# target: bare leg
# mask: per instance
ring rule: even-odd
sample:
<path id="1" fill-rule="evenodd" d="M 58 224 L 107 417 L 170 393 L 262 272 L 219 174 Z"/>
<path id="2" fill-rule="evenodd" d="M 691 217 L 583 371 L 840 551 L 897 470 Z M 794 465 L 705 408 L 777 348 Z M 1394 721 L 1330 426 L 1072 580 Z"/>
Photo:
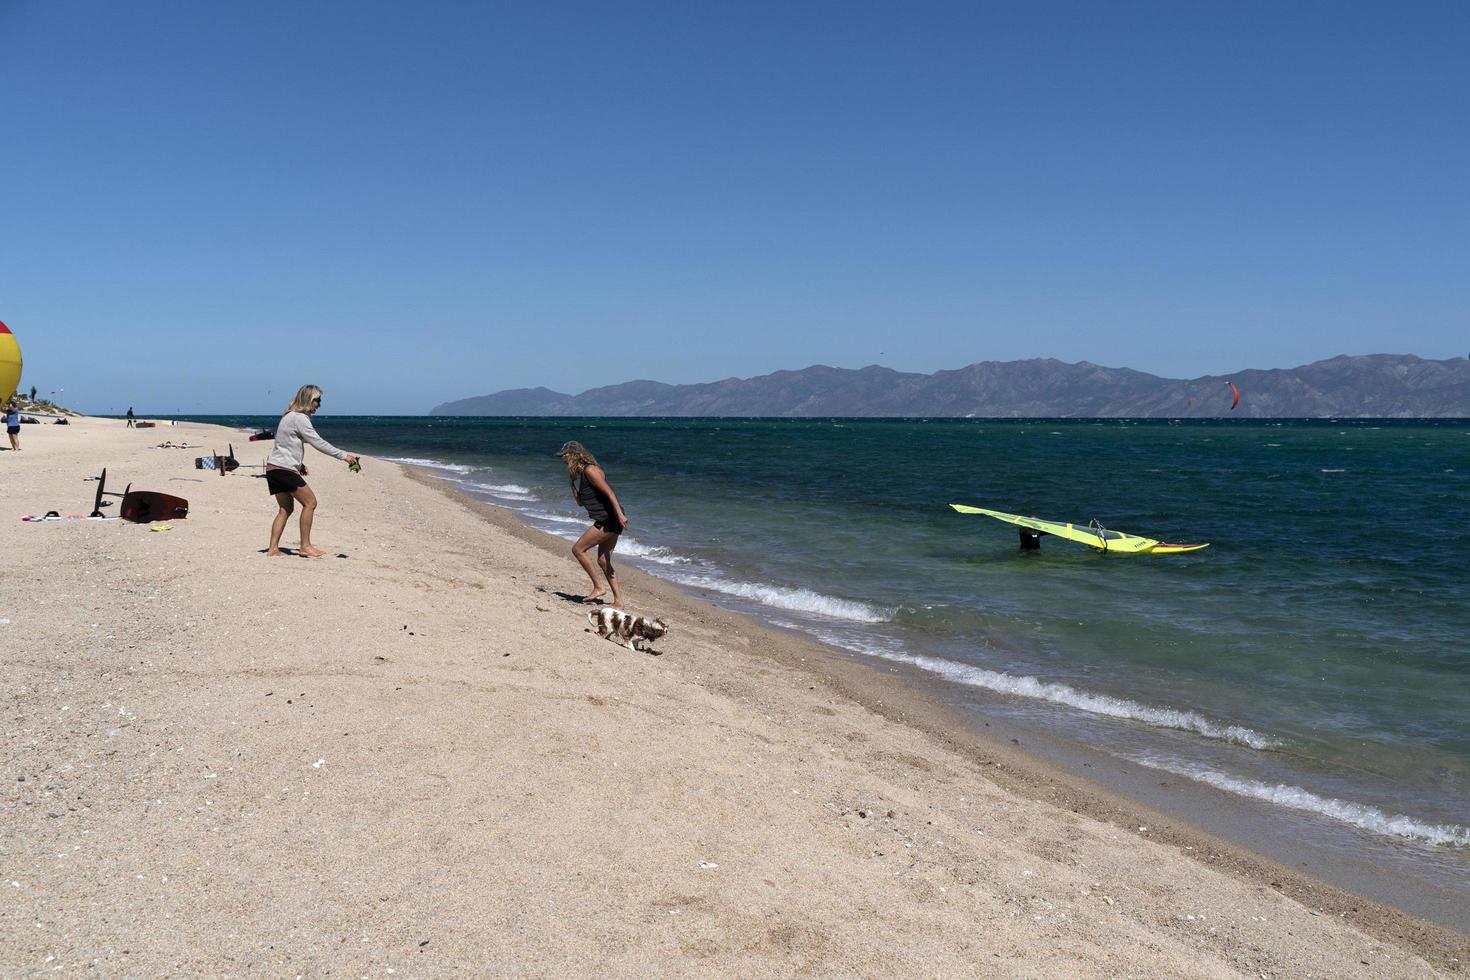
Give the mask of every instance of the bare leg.
<path id="1" fill-rule="evenodd" d="M 293 492 L 294 499 L 301 504 L 302 509 L 299 521 L 300 529 L 300 542 L 299 555 L 312 558 L 321 557 L 324 553 L 311 544 L 310 537 L 314 515 L 318 502 L 316 496 L 309 486 L 304 485 Z"/>
<path id="2" fill-rule="evenodd" d="M 592 526 L 572 546 L 572 554 L 589 577 L 592 589 L 581 601 L 589 603 L 606 594 L 606 590 L 601 587 L 596 576 L 597 565 L 588 553 L 595 547 L 600 548 L 607 540 L 617 537 Z"/>
<path id="3" fill-rule="evenodd" d="M 274 495 L 278 505 L 278 512 L 272 523 L 270 541 L 266 554 L 270 556 L 279 556 L 283 554 L 279 549 L 279 541 L 289 518 L 294 508 L 293 496 L 288 493 L 278 493 Z"/>
<path id="4" fill-rule="evenodd" d="M 598 562 L 611 589 L 614 607 L 622 608 L 622 599 L 615 567 L 612 561 L 612 554 L 619 539 L 618 535 L 613 535 L 598 546 Z"/>

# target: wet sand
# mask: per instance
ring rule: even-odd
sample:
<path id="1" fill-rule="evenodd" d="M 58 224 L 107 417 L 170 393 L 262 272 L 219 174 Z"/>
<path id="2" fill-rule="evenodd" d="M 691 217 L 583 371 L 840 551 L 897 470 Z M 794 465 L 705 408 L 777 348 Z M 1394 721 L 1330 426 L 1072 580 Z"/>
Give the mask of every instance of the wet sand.
<path id="1" fill-rule="evenodd" d="M 1426 976 L 1458 973 L 1470 950 L 1466 936 L 1314 881 L 1082 781 L 966 726 L 897 676 L 680 594 L 674 587 L 623 565 L 630 610 L 663 615 L 674 627 L 653 655 L 628 651 L 585 630 L 584 577 L 560 541 L 399 466 L 365 457 L 363 474 L 313 453 L 309 480 L 323 501 L 313 536 L 327 559 L 264 556 L 273 503 L 253 468 L 224 477 L 193 469 L 193 457 L 232 441 L 243 463 L 261 463 L 270 445 L 199 423 L 135 431 L 114 420 L 80 420 L 70 426 L 25 426 L 22 453 L 0 453 L 0 490 L 14 512 L 0 523 L 7 584 L 0 596 L 5 790 L 0 797 L 0 973 L 37 974 L 92 966 L 105 974 L 427 975 L 444 973 L 842 975 Z M 117 521 L 22 524 L 21 513 L 86 513 L 102 466 L 114 491 L 127 484 L 189 498 L 190 516 L 164 532 Z M 163 440 L 197 442 L 207 449 L 148 449 Z"/>

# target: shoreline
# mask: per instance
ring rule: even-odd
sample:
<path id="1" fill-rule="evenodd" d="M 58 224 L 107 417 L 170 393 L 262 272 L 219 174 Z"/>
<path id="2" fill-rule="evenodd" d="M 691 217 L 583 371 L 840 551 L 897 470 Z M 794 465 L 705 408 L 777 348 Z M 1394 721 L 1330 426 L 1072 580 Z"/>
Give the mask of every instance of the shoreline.
<path id="1" fill-rule="evenodd" d="M 932 974 L 1439 975 L 1462 971 L 1470 938 L 1285 870 L 957 725 L 949 708 L 873 666 L 712 605 L 625 564 L 635 610 L 647 595 L 674 625 L 660 656 L 635 655 L 586 632 L 582 611 L 556 595 L 582 586 L 564 542 L 410 468 L 374 459 L 355 477 L 317 456 L 309 479 L 323 500 L 314 537 L 338 560 L 267 559 L 260 555 L 272 505 L 252 471 L 195 475 L 190 458 L 231 440 L 246 465 L 265 453 L 222 427 L 195 423 L 138 433 L 113 420 L 84 419 L 28 437 L 25 453 L 0 459 L 0 488 L 21 512 L 84 511 L 95 486 L 83 478 L 109 466 L 109 482 L 188 495 L 192 512 L 165 534 L 122 523 L 7 524 L 0 537 L 15 567 L 44 570 L 32 590 L 0 599 L 7 668 L 0 860 L 10 901 L 0 907 L 0 965 L 15 972 L 97 964 L 116 972 L 514 971 L 536 973 Z M 146 448 L 160 439 L 203 443 L 198 453 Z"/>
<path id="2" fill-rule="evenodd" d="M 923 671 L 893 663 L 878 664 L 805 635 L 768 626 L 741 612 L 727 609 L 685 592 L 678 584 L 636 568 L 639 592 L 655 594 L 659 608 L 682 603 L 730 618 L 732 628 L 759 635 L 764 643 L 750 652 L 820 679 L 838 694 L 898 724 L 908 725 L 967 757 L 1009 792 L 1106 822 L 1131 835 L 1147 826 L 1147 839 L 1196 853 L 1190 858 L 1261 887 L 1267 887 L 1324 914 L 1339 916 L 1387 942 L 1410 941 L 1423 956 L 1424 947 L 1436 949 L 1441 964 L 1470 963 L 1470 935 L 1310 874 L 1113 789 L 1031 751 L 1009 745 L 1010 734 L 990 735 L 976 731 L 960 711 L 941 702 L 932 692 L 942 684 Z M 399 464 L 416 481 L 458 502 L 487 520 L 560 558 L 565 556 L 565 540 L 523 524 L 514 511 L 478 499 L 438 477 L 430 467 Z M 1227 795 L 1204 785 L 1196 790 L 1202 797 Z M 628 563 L 621 564 L 620 575 L 628 575 Z"/>

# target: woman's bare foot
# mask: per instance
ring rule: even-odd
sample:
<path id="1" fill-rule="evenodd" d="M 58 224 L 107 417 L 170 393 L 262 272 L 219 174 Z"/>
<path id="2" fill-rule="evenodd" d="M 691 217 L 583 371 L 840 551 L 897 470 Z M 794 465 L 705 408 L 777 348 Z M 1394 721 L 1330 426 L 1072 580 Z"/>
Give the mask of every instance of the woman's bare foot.
<path id="1" fill-rule="evenodd" d="M 286 556 L 287 552 L 283 552 L 278 548 L 270 548 L 264 553 L 268 556 L 272 556 L 277 557 Z"/>
<path id="2" fill-rule="evenodd" d="M 589 604 L 596 603 L 600 598 L 606 594 L 606 589 L 598 588 L 584 596 L 581 601 L 585 604 Z"/>
<path id="3" fill-rule="evenodd" d="M 324 552 L 312 546 L 302 546 L 297 553 L 300 556 L 311 558 L 318 558 L 323 556 Z"/>

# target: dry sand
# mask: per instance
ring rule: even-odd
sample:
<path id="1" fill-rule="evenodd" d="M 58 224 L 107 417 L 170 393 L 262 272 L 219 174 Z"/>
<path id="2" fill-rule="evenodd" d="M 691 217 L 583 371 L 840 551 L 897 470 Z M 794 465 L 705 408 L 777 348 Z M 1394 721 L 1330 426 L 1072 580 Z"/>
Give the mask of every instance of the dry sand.
<path id="1" fill-rule="evenodd" d="M 25 426 L 22 453 L 0 452 L 3 702 L 0 813 L 0 974 L 28 976 L 91 969 L 103 975 L 394 975 L 1421 976 L 1459 972 L 1467 937 L 1302 878 L 972 736 L 892 677 L 699 602 L 625 567 L 631 609 L 665 615 L 674 627 L 657 656 L 632 653 L 585 631 L 584 609 L 558 596 L 585 586 L 562 541 L 520 527 L 506 513 L 447 494 L 395 465 L 367 458 L 361 475 L 313 452 L 311 482 L 322 501 L 313 538 L 333 557 L 317 560 L 263 556 L 273 504 L 252 468 L 224 477 L 192 468 L 198 450 L 148 448 L 167 439 L 235 449 L 244 463 L 261 463 L 269 445 L 205 424 L 131 431 L 115 420 L 79 419 L 69 426 Z M 165 533 L 119 521 L 23 524 L 21 514 L 90 510 L 94 474 L 106 465 L 113 491 L 128 483 L 189 498 L 192 511 Z"/>

